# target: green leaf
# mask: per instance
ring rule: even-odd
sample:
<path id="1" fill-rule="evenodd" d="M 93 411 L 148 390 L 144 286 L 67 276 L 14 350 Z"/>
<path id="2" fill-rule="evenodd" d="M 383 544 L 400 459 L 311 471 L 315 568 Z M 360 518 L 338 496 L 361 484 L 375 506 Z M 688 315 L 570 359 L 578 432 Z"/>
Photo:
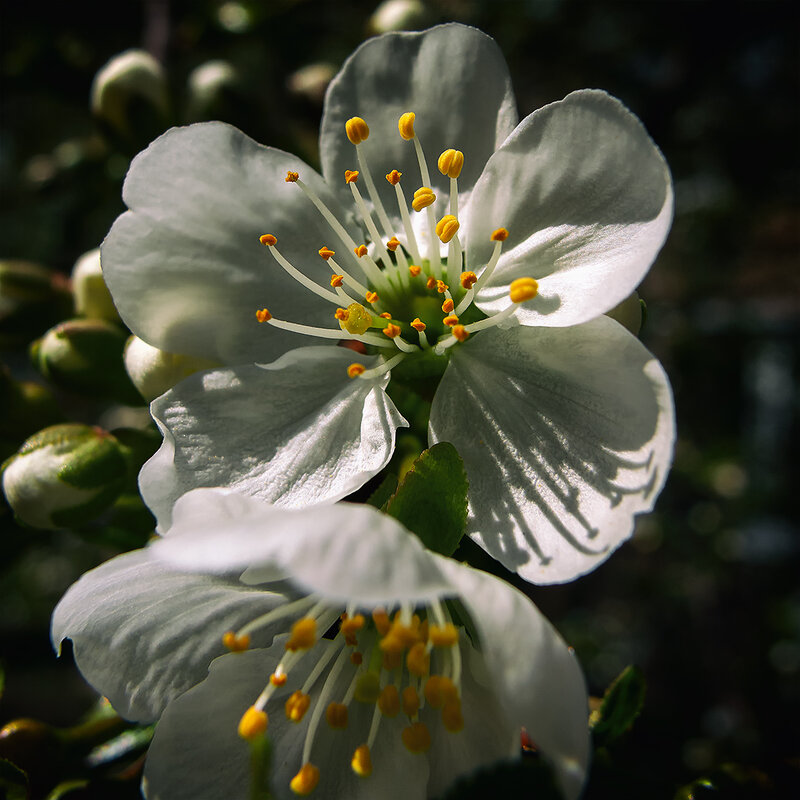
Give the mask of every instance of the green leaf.
<path id="1" fill-rule="evenodd" d="M 0 759 L 0 795 L 7 800 L 26 800 L 29 796 L 29 788 L 28 779 L 26 773 L 11 762 L 5 759 Z"/>
<path id="2" fill-rule="evenodd" d="M 379 485 L 370 496 L 367 500 L 367 504 L 380 509 L 388 502 L 396 490 L 398 484 L 397 477 L 392 474 L 387 474 Z"/>
<path id="3" fill-rule="evenodd" d="M 646 688 L 646 683 L 642 672 L 637 666 L 629 665 L 615 678 L 606 691 L 600 708 L 591 715 L 590 722 L 596 746 L 605 747 L 614 742 L 630 729 L 643 707 Z"/>
<path id="4" fill-rule="evenodd" d="M 384 506 L 385 512 L 399 521 L 419 537 L 428 549 L 449 557 L 455 551 L 465 531 L 467 515 L 467 501 L 468 483 L 462 460 L 451 443 L 438 443 L 421 454 L 401 480 L 396 491 Z"/>

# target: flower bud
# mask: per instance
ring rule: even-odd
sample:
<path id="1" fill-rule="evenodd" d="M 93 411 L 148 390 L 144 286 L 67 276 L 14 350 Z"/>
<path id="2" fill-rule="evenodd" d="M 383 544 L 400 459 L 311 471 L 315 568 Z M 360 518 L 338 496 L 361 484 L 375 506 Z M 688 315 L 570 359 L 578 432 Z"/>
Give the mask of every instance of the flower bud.
<path id="1" fill-rule="evenodd" d="M 112 58 L 95 76 L 91 90 L 91 108 L 96 117 L 115 133 L 127 140 L 139 139 L 152 134 L 154 128 L 163 129 L 168 109 L 168 101 L 166 81 L 162 66 L 148 53 L 141 50 L 128 50 Z"/>
<path id="2" fill-rule="evenodd" d="M 67 279 L 61 275 L 35 263 L 17 260 L 1 260 L 0 265 L 0 347 L 12 347 L 26 344 L 65 317 L 72 313 L 72 299 Z"/>
<path id="3" fill-rule="evenodd" d="M 75 302 L 75 310 L 78 315 L 89 318 L 107 320 L 118 323 L 120 319 L 110 293 L 103 278 L 100 260 L 100 251 L 98 247 L 82 255 L 75 263 L 72 273 L 72 285 Z"/>
<path id="4" fill-rule="evenodd" d="M 141 400 L 124 369 L 122 357 L 127 335 L 121 328 L 103 320 L 72 319 L 64 322 L 53 328 L 31 345 L 31 357 L 34 364 L 44 376 L 61 388 L 76 392 L 103 396 L 130 404 L 140 404 Z"/>
<path id="5" fill-rule="evenodd" d="M 25 441 L 19 451 L 4 463 L 2 469 L 2 485 L 7 501 L 20 521 L 32 527 L 48 529 L 82 524 L 94 518 L 112 504 L 124 487 L 128 471 L 127 462 L 121 446 L 115 437 L 99 428 L 74 423 L 53 426 L 40 431 Z"/>
<path id="6" fill-rule="evenodd" d="M 315 104 L 321 104 L 328 86 L 337 71 L 336 67 L 332 64 L 327 62 L 315 62 L 307 65 L 292 73 L 287 80 L 287 87 L 290 93 Z"/>
<path id="7" fill-rule="evenodd" d="M 229 62 L 219 59 L 206 62 L 195 68 L 190 74 L 187 80 L 188 98 L 188 117 L 193 120 L 224 118 L 231 112 L 235 113 L 235 105 L 248 101 L 242 94 L 241 80 L 235 69 Z"/>
<path id="8" fill-rule="evenodd" d="M 369 19 L 368 26 L 371 33 L 378 34 L 406 30 L 418 30 L 427 25 L 429 16 L 424 4 L 418 0 L 387 0 L 381 3 Z"/>
<path id="9" fill-rule="evenodd" d="M 135 336 L 130 336 L 124 351 L 124 365 L 131 380 L 144 398 L 149 401 L 162 394 L 177 383 L 195 372 L 219 366 L 217 362 L 197 357 L 166 352 L 152 346 Z"/>
<path id="10" fill-rule="evenodd" d="M 643 302 L 640 298 L 636 290 L 632 294 L 612 309 L 605 314 L 617 321 L 630 331 L 634 336 L 638 336 L 643 323 L 644 314 L 643 311 Z"/>

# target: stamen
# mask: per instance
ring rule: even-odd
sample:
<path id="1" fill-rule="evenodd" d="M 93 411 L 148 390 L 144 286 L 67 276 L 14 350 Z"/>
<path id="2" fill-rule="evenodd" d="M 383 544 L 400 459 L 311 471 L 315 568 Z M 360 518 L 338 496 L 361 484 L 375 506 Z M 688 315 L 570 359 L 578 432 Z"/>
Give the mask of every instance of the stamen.
<path id="1" fill-rule="evenodd" d="M 379 295 L 375 292 L 369 291 L 365 294 L 365 298 L 368 303 L 373 304 L 379 300 Z"/>
<path id="2" fill-rule="evenodd" d="M 420 253 L 418 247 L 416 238 L 408 211 L 408 205 L 404 193 L 400 184 L 400 176 L 403 174 L 394 169 L 393 171 L 386 175 L 387 181 L 394 186 L 399 209 L 404 228 L 409 249 L 414 260 L 421 261 Z"/>
<path id="3" fill-rule="evenodd" d="M 366 344 L 371 344 L 380 347 L 387 347 L 392 346 L 385 339 L 365 333 L 356 335 L 343 330 L 337 330 L 305 325 L 271 318 L 265 321 L 271 325 L 280 329 L 287 330 L 296 333 L 322 338 L 333 339 L 339 340 L 343 339 L 360 341 Z"/>
<path id="4" fill-rule="evenodd" d="M 491 241 L 495 242 L 494 250 L 486 267 L 478 279 L 467 292 L 458 305 L 456 309 L 456 314 L 461 314 L 471 303 L 474 297 L 486 283 L 493 272 L 498 262 L 502 247 L 502 243 L 508 236 L 508 231 L 504 228 L 499 228 L 492 233 Z"/>
<path id="5" fill-rule="evenodd" d="M 439 294 L 445 294 L 449 291 L 449 286 L 442 280 L 437 280 L 435 285 Z"/>
<path id="6" fill-rule="evenodd" d="M 437 280 L 435 277 L 431 276 L 427 279 L 426 284 L 426 288 L 429 289 L 434 289 L 437 285 Z"/>
<path id="7" fill-rule="evenodd" d="M 392 368 L 406 357 L 406 353 L 401 352 L 376 367 L 361 373 L 360 377 L 364 379 L 371 379 L 384 374 L 392 369 Z"/>
<path id="8" fill-rule="evenodd" d="M 351 766 L 354 772 L 361 777 L 368 777 L 372 772 L 372 765 L 370 751 L 369 747 L 365 744 L 358 747 L 355 751 L 351 761 Z"/>
<path id="9" fill-rule="evenodd" d="M 439 157 L 437 164 L 438 168 L 442 175 L 445 175 L 452 179 L 457 179 L 460 175 L 464 161 L 464 156 L 463 152 L 453 149 L 447 149 Z"/>
<path id="10" fill-rule="evenodd" d="M 321 258 L 326 261 L 334 255 L 335 255 L 335 251 L 334 251 L 324 245 L 323 247 L 319 249 L 318 253 Z"/>
<path id="11" fill-rule="evenodd" d="M 470 332 L 465 326 L 456 324 L 452 330 L 452 335 L 460 342 L 464 342 L 470 334 Z"/>
<path id="12" fill-rule="evenodd" d="M 409 272 L 412 277 L 418 277 L 422 270 L 422 268 L 418 265 L 413 264 L 409 266 Z"/>
<path id="13" fill-rule="evenodd" d="M 268 726 L 268 714 L 262 710 L 257 709 L 254 705 L 246 710 L 241 719 L 238 726 L 238 733 L 240 737 L 248 741 L 252 741 L 264 734 Z"/>
<path id="14" fill-rule="evenodd" d="M 346 183 L 353 183 L 357 181 L 359 176 L 359 171 L 345 170 L 345 179 Z"/>
<path id="15" fill-rule="evenodd" d="M 371 615 L 377 631 L 380 636 L 385 636 L 391 628 L 391 622 L 386 611 L 383 609 L 379 608 L 373 610 Z"/>
<path id="16" fill-rule="evenodd" d="M 410 649 L 406 657 L 406 662 L 409 673 L 418 677 L 422 677 L 428 674 L 430 667 L 430 656 L 424 643 L 420 641 L 414 644 Z"/>
<path id="17" fill-rule="evenodd" d="M 355 202 L 363 221 L 367 228 L 374 243 L 380 259 L 387 270 L 391 268 L 392 264 L 377 228 L 367 207 L 355 182 L 351 182 L 349 185 Z M 384 277 L 382 272 L 380 283 L 384 284 Z"/>
<path id="18" fill-rule="evenodd" d="M 415 722 L 401 731 L 401 737 L 404 745 L 411 753 L 418 754 L 423 753 L 428 751 L 431 745 L 431 738 L 427 726 L 421 722 Z"/>
<path id="19" fill-rule="evenodd" d="M 284 181 L 288 183 L 291 182 L 299 182 L 299 173 L 292 171 L 288 171 Z"/>
<path id="20" fill-rule="evenodd" d="M 329 726 L 334 729 L 346 729 L 348 722 L 348 708 L 346 704 L 342 703 L 331 702 L 326 709 L 326 720 Z"/>
<path id="21" fill-rule="evenodd" d="M 447 298 L 444 302 L 441 307 L 443 312 L 447 314 L 453 312 L 454 308 L 454 302 L 452 298 Z"/>
<path id="22" fill-rule="evenodd" d="M 288 261 L 278 250 L 275 244 L 278 240 L 273 235 L 269 241 L 268 234 L 261 237 L 261 241 L 268 247 L 269 251 L 278 263 L 288 274 L 305 287 L 322 298 L 334 303 L 339 304 L 339 300 L 338 295 L 323 288 L 318 285 L 304 275 L 292 265 Z M 321 249 L 320 254 L 324 259 L 323 252 Z M 328 248 L 323 248 L 326 252 Z M 329 254 L 333 255 L 332 250 Z"/>
<path id="23" fill-rule="evenodd" d="M 344 275 L 333 274 L 330 279 L 330 283 L 333 288 L 337 288 L 341 287 L 344 281 Z"/>
<path id="24" fill-rule="evenodd" d="M 449 243 L 458 231 L 460 224 L 454 215 L 445 215 L 437 224 L 435 229 L 437 235 L 442 242 L 443 243 Z"/>
<path id="25" fill-rule="evenodd" d="M 236 635 L 240 638 L 248 635 L 255 630 L 266 625 L 270 625 L 274 622 L 285 617 L 301 613 L 317 604 L 317 598 L 312 595 L 309 595 L 274 609 L 273 610 L 250 621 L 244 627 L 240 629 Z M 318 609 L 314 608 L 310 613 L 313 613 Z"/>
<path id="26" fill-rule="evenodd" d="M 445 727 L 449 732 L 454 733 L 462 730 L 464 726 L 464 721 L 462 713 L 461 702 L 458 697 L 451 697 L 446 700 L 442 712 L 442 720 Z"/>
<path id="27" fill-rule="evenodd" d="M 458 633 L 456 627 L 451 623 L 447 623 L 443 626 L 430 626 L 429 631 L 429 637 L 431 642 L 434 647 L 447 647 L 455 645 L 458 641 Z"/>
<path id="28" fill-rule="evenodd" d="M 364 373 L 366 368 L 362 364 L 358 363 L 353 363 L 348 366 L 347 370 L 347 374 L 351 379 L 359 376 Z"/>
<path id="29" fill-rule="evenodd" d="M 388 684 L 380 693 L 377 703 L 379 709 L 383 715 L 393 719 L 400 711 L 400 696 L 397 687 L 393 684 Z"/>
<path id="30" fill-rule="evenodd" d="M 510 285 L 510 289 L 509 296 L 513 303 L 520 303 L 532 299 L 538 294 L 538 283 L 533 277 L 525 277 L 514 280 Z"/>
<path id="31" fill-rule="evenodd" d="M 403 713 L 410 718 L 412 718 L 418 713 L 420 705 L 420 700 L 417 692 L 414 687 L 409 685 L 404 688 L 401 697 L 401 702 Z"/>
<path id="32" fill-rule="evenodd" d="M 303 617 L 295 622 L 292 626 L 290 636 L 284 647 L 289 651 L 304 650 L 310 649 L 316 642 L 317 638 L 316 636 L 317 624 L 315 619 L 311 617 Z"/>
<path id="33" fill-rule="evenodd" d="M 386 248 L 392 252 L 395 252 L 401 243 L 397 239 L 394 235 L 386 243 Z"/>
<path id="34" fill-rule="evenodd" d="M 223 645 L 231 652 L 244 652 L 250 647 L 251 637 L 247 634 L 237 636 L 233 631 L 227 631 L 222 638 Z"/>
<path id="35" fill-rule="evenodd" d="M 347 286 L 353 289 L 358 293 L 364 296 L 368 290 L 368 288 L 354 278 L 352 276 L 348 271 L 343 268 L 330 256 L 326 261 L 333 271 L 335 270 L 341 273 Z M 356 302 L 347 295 L 348 299 L 352 302 Z"/>
<path id="36" fill-rule="evenodd" d="M 463 289 L 467 290 L 471 289 L 478 279 L 474 271 L 466 271 L 461 274 L 460 281 L 461 285 Z"/>
<path id="37" fill-rule="evenodd" d="M 456 315 L 450 315 L 443 318 L 443 323 L 447 326 L 452 328 L 458 325 L 459 319 Z"/>
<path id="38" fill-rule="evenodd" d="M 311 763 L 305 762 L 295 777 L 291 780 L 290 785 L 291 790 L 296 794 L 300 796 L 307 796 L 315 789 L 319 781 L 319 769 Z"/>
<path id="39" fill-rule="evenodd" d="M 345 126 L 346 135 L 352 144 L 357 145 L 368 138 L 369 134 L 369 127 L 363 118 L 355 116 L 346 121 Z"/>

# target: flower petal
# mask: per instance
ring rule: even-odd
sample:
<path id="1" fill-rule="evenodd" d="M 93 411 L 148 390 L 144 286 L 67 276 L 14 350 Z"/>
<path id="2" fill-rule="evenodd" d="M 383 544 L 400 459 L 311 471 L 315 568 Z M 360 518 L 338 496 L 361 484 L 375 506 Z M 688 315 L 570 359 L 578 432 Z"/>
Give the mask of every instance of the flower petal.
<path id="1" fill-rule="evenodd" d="M 266 304 L 279 317 L 309 324 L 330 324 L 334 307 L 285 274 L 258 239 L 264 233 L 276 234 L 282 254 L 301 271 L 326 287 L 331 271 L 315 253 L 324 243 L 335 247 L 332 232 L 298 186 L 284 181 L 287 170 L 297 171 L 343 219 L 336 200 L 320 177 L 295 156 L 259 145 L 231 125 L 214 122 L 173 129 L 161 136 L 133 161 L 124 185 L 123 199 L 131 210 L 118 218 L 102 246 L 102 271 L 123 319 L 136 335 L 162 350 L 210 359 L 226 364 L 271 360 L 302 341 L 298 335 L 259 326 L 254 312 Z"/>
<path id="2" fill-rule="evenodd" d="M 485 331 L 456 348 L 434 399 L 430 421 L 430 441 L 451 441 L 464 461 L 470 483 L 470 517 L 468 524 L 471 535 L 490 554 L 531 582 L 544 584 L 568 581 L 595 568 L 631 535 L 635 513 L 650 511 L 667 475 L 674 444 L 674 413 L 670 386 L 661 366 L 636 338 L 615 321 L 602 317 L 573 328 L 527 328 Z"/>
<path id="3" fill-rule="evenodd" d="M 157 727 L 145 767 L 146 795 L 149 800 L 209 800 L 224 797 L 234 800 L 247 800 L 249 793 L 249 747 L 235 734 L 242 712 L 252 704 L 282 654 L 282 642 L 269 648 L 221 657 L 212 663 L 207 679 L 169 705 Z M 424 757 L 410 755 L 400 744 L 399 720 L 383 719 L 372 757 L 373 775 L 362 780 L 350 768 L 351 753 L 366 739 L 372 708 L 353 703 L 350 707 L 350 720 L 346 731 L 330 731 L 322 721 L 310 759 L 320 770 L 320 783 L 314 795 L 371 800 L 377 797 L 395 800 L 424 796 L 428 772 Z M 290 692 L 301 685 L 330 642 L 322 641 L 290 672 L 290 683 L 276 693 L 268 705 L 269 723 L 268 731 L 272 744 L 272 793 L 279 800 L 293 798 L 289 783 L 301 766 L 303 744 L 311 713 L 307 713 L 299 725 L 286 720 L 282 707 Z M 341 678 L 332 697 L 343 696 L 346 687 Z"/>
<path id="4" fill-rule="evenodd" d="M 140 475 L 140 490 L 163 530 L 170 526 L 170 508 L 179 495 L 200 486 L 224 486 L 290 507 L 339 499 L 355 490 L 386 465 L 393 451 L 396 428 L 407 424 L 383 391 L 389 375 L 372 380 L 348 378 L 347 367 L 355 358 L 351 350 L 333 346 L 300 348 L 267 365 L 251 365 L 199 373 L 183 381 L 151 404 L 151 412 L 165 436 L 161 449 L 146 463 Z M 359 357 L 367 365 L 372 359 Z"/>
<path id="5" fill-rule="evenodd" d="M 464 215 L 470 268 L 477 269 L 489 260 L 492 230 L 502 226 L 509 231 L 497 268 L 477 299 L 479 308 L 489 314 L 508 306 L 508 286 L 515 278 L 531 276 L 539 282 L 539 295 L 518 310 L 518 319 L 528 325 L 563 326 L 578 324 L 613 308 L 637 287 L 663 245 L 672 220 L 673 196 L 669 168 L 639 120 L 616 99 L 597 90 L 582 90 L 528 115 L 489 161 Z"/>
<path id="6" fill-rule="evenodd" d="M 543 754 L 554 766 L 566 800 L 578 797 L 584 782 L 589 759 L 588 694 L 578 661 L 556 631 L 527 597 L 497 577 L 436 556 L 442 570 L 459 589 L 461 598 L 476 626 L 482 653 L 493 689 L 512 724 L 524 727 Z"/>
<path id="7" fill-rule="evenodd" d="M 465 160 L 458 187 L 466 198 L 490 156 L 516 125 L 517 114 L 507 66 L 495 41 L 475 28 L 457 24 L 445 24 L 421 33 L 391 33 L 366 41 L 348 59 L 328 89 L 319 140 L 324 176 L 343 193 L 349 195 L 343 179 L 345 169 L 358 169 L 355 150 L 345 135 L 345 121 L 354 116 L 362 116 L 370 127 L 370 136 L 361 146 L 389 216 L 398 216 L 394 191 L 382 176 L 394 169 L 402 171 L 407 200 L 421 184 L 414 144 L 399 137 L 398 122 L 401 115 L 412 110 L 416 115 L 415 129 L 426 152 L 434 189 L 441 193 L 438 203 L 444 209 L 450 182 L 436 170 L 438 155 L 450 147 L 463 151 Z"/>
<path id="8" fill-rule="evenodd" d="M 252 588 L 219 577 L 178 572 L 154 558 L 150 550 L 145 549 L 120 556 L 87 573 L 69 589 L 57 606 L 53 615 L 51 637 L 57 650 L 65 638 L 72 639 L 75 659 L 86 680 L 104 694 L 124 718 L 149 722 L 157 718 L 168 702 L 205 676 L 209 662 L 224 651 L 222 635 L 284 602 L 284 595 Z M 272 633 L 262 630 L 258 637 L 262 643 L 269 643 Z"/>
<path id="9" fill-rule="evenodd" d="M 379 605 L 430 600 L 452 591 L 419 540 L 394 519 L 366 505 L 337 504 L 297 510 L 271 506 L 257 498 L 224 494 L 218 490 L 199 489 L 182 496 L 175 505 L 173 523 L 166 536 L 152 545 L 156 556 L 166 561 L 172 568 L 222 573 L 276 566 L 302 588 L 335 602 Z"/>

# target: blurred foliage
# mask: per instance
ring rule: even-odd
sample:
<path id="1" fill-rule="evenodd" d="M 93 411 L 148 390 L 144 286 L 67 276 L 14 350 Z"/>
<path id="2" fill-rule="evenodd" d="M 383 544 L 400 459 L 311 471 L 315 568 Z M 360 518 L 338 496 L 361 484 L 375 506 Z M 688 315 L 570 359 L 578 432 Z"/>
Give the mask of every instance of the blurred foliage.
<path id="1" fill-rule="evenodd" d="M 647 680 L 647 698 L 634 727 L 597 755 L 586 798 L 789 797 L 800 784 L 800 614 L 797 444 L 800 215 L 798 5 L 793 2 L 599 2 L 595 0 L 428 0 L 420 25 L 452 20 L 474 24 L 496 38 L 509 63 L 522 115 L 577 88 L 600 87 L 621 98 L 644 122 L 674 171 L 677 213 L 668 243 L 639 291 L 649 308 L 642 339 L 666 366 L 675 390 L 679 436 L 673 473 L 654 513 L 639 520 L 635 537 L 601 568 L 571 585 L 535 588 L 507 574 L 466 539 L 455 555 L 502 575 L 531 596 L 577 651 L 593 694 L 600 695 L 628 663 L 637 663 Z M 4 4 L 1 56 L 0 143 L 0 345 L 5 366 L 0 377 L 0 457 L 6 458 L 40 427 L 65 420 L 155 436 L 140 398 L 102 399 L 94 387 L 45 383 L 28 362 L 27 345 L 73 312 L 65 289 L 75 260 L 99 244 L 123 206 L 120 187 L 131 157 L 165 126 L 217 118 L 236 124 L 256 140 L 289 150 L 317 165 L 317 134 L 324 86 L 346 56 L 373 30 L 376 3 L 342 4 L 316 0 L 231 1 L 146 0 L 116 4 L 108 15 L 87 4 L 52 5 L 45 14 L 33 4 Z M 132 485 L 93 532 L 22 530 L 0 506 L 0 656 L 7 672 L 0 721 L 33 716 L 44 731 L 70 728 L 95 700 L 67 658 L 55 661 L 47 636 L 49 613 L 77 575 L 115 553 L 145 542 L 153 523 Z M 135 758 L 123 768 L 59 772 L 32 766 L 26 780 L 9 760 L 0 762 L 0 782 L 9 798 L 30 780 L 31 798 L 136 797 L 140 764 Z M 146 92 L 115 109 L 116 126 L 92 117 L 89 107 L 93 79 L 112 57 L 133 47 L 149 52 L 163 69 L 166 101 L 153 104 Z M 536 757 L 474 777 L 471 797 L 502 784 L 505 797 L 543 785 Z M 393 467 L 401 474 L 426 443 L 411 436 Z"/>

